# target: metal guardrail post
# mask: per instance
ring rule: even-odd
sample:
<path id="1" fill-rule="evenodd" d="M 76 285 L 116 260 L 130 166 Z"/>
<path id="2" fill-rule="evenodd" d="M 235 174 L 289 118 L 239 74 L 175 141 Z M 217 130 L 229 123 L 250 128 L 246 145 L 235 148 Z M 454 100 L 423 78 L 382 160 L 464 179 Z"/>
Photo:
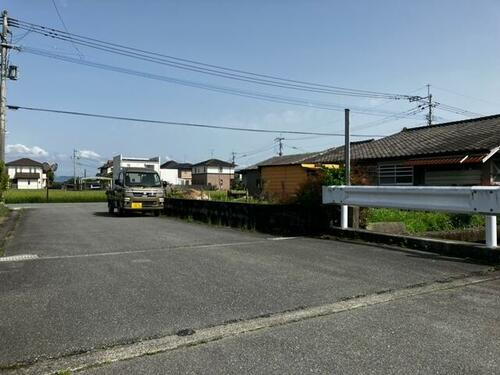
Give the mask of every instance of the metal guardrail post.
<path id="1" fill-rule="evenodd" d="M 497 217 L 494 215 L 486 215 L 485 218 L 485 233 L 486 239 L 485 237 L 486 246 L 490 248 L 494 248 L 497 247 Z"/>
<path id="2" fill-rule="evenodd" d="M 344 229 L 348 228 L 348 206 L 346 205 L 341 205 L 341 228 Z"/>

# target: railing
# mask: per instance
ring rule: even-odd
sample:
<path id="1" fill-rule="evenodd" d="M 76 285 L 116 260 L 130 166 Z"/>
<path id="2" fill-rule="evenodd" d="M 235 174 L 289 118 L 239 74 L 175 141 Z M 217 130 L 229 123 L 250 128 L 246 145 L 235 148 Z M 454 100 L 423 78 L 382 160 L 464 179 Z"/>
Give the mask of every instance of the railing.
<path id="1" fill-rule="evenodd" d="M 500 214 L 500 187 L 477 186 L 473 187 L 416 187 L 372 186 L 323 186 L 323 204 L 337 204 L 342 206 L 341 213 L 341 228 L 347 228 L 347 209 L 348 205 L 366 207 L 379 207 L 418 210 L 435 211 L 475 214 L 484 214 L 486 218 L 486 247 L 497 248 L 497 224 L 496 215 Z"/>

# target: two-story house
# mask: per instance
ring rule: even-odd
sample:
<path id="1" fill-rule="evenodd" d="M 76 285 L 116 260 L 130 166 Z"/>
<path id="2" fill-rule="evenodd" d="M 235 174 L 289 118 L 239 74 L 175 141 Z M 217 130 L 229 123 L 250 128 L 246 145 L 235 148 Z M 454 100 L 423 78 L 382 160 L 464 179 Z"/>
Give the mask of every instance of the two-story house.
<path id="1" fill-rule="evenodd" d="M 234 164 L 217 159 L 211 159 L 192 165 L 192 184 L 197 185 L 206 186 L 220 190 L 229 190 L 231 186 L 231 183 L 234 178 Z"/>
<path id="2" fill-rule="evenodd" d="M 47 178 L 43 168 L 43 164 L 28 158 L 23 158 L 6 163 L 6 165 L 8 172 L 11 188 L 24 189 L 41 189 L 46 188 Z"/>
<path id="3" fill-rule="evenodd" d="M 192 179 L 192 164 L 188 163 L 179 163 L 173 160 L 169 160 L 160 166 L 160 174 L 161 180 L 173 185 L 191 185 Z"/>

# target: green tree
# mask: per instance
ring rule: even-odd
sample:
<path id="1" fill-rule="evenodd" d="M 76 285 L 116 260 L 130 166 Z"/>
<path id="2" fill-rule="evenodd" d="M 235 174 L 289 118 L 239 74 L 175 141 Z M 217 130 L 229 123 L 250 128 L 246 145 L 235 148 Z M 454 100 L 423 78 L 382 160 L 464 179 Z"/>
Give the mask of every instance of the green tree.
<path id="1" fill-rule="evenodd" d="M 8 176 L 7 169 L 4 162 L 0 160 L 0 201 L 3 202 L 4 200 L 4 194 L 7 189 L 8 185 L 9 178 Z"/>

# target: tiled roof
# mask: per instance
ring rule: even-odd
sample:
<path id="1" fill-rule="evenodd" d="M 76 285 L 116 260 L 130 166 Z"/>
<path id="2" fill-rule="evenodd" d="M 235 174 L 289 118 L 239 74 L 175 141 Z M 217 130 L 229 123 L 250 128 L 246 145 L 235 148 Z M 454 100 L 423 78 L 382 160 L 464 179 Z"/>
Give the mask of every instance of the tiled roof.
<path id="1" fill-rule="evenodd" d="M 169 160 L 161 165 L 160 168 L 163 169 L 191 169 L 192 165 L 191 163 L 179 163 L 173 160 Z"/>
<path id="2" fill-rule="evenodd" d="M 234 167 L 235 165 L 231 163 L 217 159 L 208 159 L 208 160 L 192 165 L 195 166 L 205 166 L 224 167 Z"/>
<path id="3" fill-rule="evenodd" d="M 418 156 L 443 155 L 461 152 L 471 152 L 488 151 L 500 145 L 500 115 L 494 115 L 467 120 L 444 123 L 435 125 L 404 129 L 398 133 L 376 140 L 357 142 L 351 143 L 351 159 L 356 160 L 404 158 Z M 320 163 L 344 161 L 344 147 L 341 146 L 327 150 L 308 160 L 308 162 Z"/>
<path id="4" fill-rule="evenodd" d="M 39 167 L 43 167 L 43 164 L 37 161 L 27 158 L 23 158 L 19 159 L 6 163 L 6 166 L 25 166 L 34 167 L 32 166 Z"/>
<path id="5" fill-rule="evenodd" d="M 257 164 L 258 167 L 267 166 L 295 165 L 300 164 L 306 160 L 318 155 L 318 152 L 310 152 L 312 153 L 307 153 L 287 155 L 273 157 L 269 159 L 263 161 Z"/>

